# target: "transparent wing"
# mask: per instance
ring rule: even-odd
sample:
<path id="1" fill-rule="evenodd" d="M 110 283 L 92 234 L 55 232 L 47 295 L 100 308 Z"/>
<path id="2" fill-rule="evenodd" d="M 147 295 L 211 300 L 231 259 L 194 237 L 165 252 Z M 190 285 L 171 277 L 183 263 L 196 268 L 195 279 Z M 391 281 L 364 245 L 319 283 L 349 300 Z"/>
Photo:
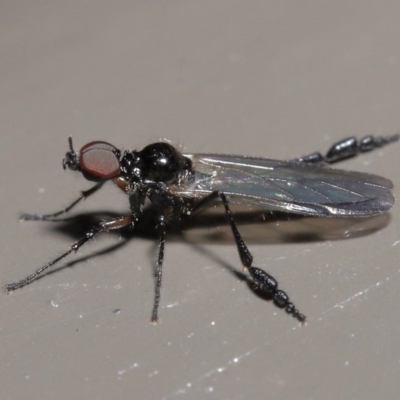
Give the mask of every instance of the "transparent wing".
<path id="1" fill-rule="evenodd" d="M 358 172 L 335 169 L 291 161 L 281 161 L 259 158 L 229 155 L 211 154 L 184 154 L 192 160 L 195 173 L 185 184 L 177 186 L 173 189 L 175 193 L 188 196 L 201 198 L 214 191 L 223 191 L 231 203 L 242 204 L 304 215 L 319 216 L 354 216 L 358 217 L 375 215 L 387 211 L 394 204 L 394 198 L 391 192 L 393 186 L 391 181 L 380 176 Z"/>

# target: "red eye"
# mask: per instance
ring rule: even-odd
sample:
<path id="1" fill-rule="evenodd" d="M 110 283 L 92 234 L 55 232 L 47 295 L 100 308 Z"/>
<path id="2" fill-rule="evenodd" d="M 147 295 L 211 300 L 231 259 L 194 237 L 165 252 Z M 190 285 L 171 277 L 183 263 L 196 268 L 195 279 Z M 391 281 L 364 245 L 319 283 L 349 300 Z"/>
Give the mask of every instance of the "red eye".
<path id="1" fill-rule="evenodd" d="M 79 163 L 82 172 L 91 175 L 92 178 L 104 180 L 116 177 L 120 173 L 119 150 L 115 147 L 107 142 L 99 141 L 95 141 L 87 144 L 80 150 Z"/>

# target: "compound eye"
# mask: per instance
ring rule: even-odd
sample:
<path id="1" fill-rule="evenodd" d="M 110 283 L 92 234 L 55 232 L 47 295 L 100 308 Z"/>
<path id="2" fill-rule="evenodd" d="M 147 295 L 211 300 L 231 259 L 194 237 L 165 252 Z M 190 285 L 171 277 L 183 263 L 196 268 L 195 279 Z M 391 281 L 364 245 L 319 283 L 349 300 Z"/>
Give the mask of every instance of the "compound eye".
<path id="1" fill-rule="evenodd" d="M 95 141 L 87 144 L 80 150 L 79 161 L 79 166 L 86 178 L 90 180 L 107 180 L 115 177 L 120 173 L 119 150 L 115 147 L 107 142 Z"/>

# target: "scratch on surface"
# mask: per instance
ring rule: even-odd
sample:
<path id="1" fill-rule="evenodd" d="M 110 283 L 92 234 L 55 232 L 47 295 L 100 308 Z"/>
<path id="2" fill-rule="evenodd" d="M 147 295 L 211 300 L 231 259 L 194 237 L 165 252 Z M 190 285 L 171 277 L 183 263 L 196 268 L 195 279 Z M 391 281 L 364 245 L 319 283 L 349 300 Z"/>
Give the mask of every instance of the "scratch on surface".
<path id="1" fill-rule="evenodd" d="M 287 331 L 285 335 L 281 335 L 275 339 L 273 339 L 263 343 L 263 344 L 241 354 L 228 360 L 225 364 L 215 368 L 207 372 L 191 381 L 188 382 L 183 386 L 174 392 L 162 398 L 164 400 L 175 397 L 179 395 L 184 395 L 190 389 L 194 388 L 198 384 L 203 381 L 214 376 L 225 372 L 231 367 L 236 365 L 244 359 L 250 356 L 255 353 L 259 352 L 259 350 L 281 340 L 285 337 L 297 330 L 298 332 L 302 326 L 299 323 L 297 326 L 292 328 Z"/>
<path id="2" fill-rule="evenodd" d="M 171 303 L 165 306 L 167 308 L 171 308 L 179 305 L 179 304 L 178 300 L 177 302 Z"/>
<path id="3" fill-rule="evenodd" d="M 189 381 L 177 390 L 163 397 L 163 400 L 176 397 L 180 395 L 184 395 L 198 384 L 207 379 L 219 374 L 226 372 L 231 367 L 236 365 L 246 358 L 260 351 L 260 349 L 270 346 L 277 342 L 282 340 L 296 331 L 300 332 L 300 329 L 304 329 L 300 324 L 290 329 L 284 334 L 274 339 L 265 342 L 259 346 L 255 347 L 254 348 L 228 360 L 225 364 L 219 366 L 197 377 L 193 380 Z M 395 273 L 355 294 L 314 316 L 307 318 L 307 321 L 315 320 L 328 313 L 338 308 L 342 309 L 350 302 L 381 286 L 385 283 L 391 280 L 400 273 L 398 269 Z M 400 243 L 400 241 L 394 244 Z"/>
<path id="4" fill-rule="evenodd" d="M 363 290 L 358 292 L 354 294 L 348 298 L 336 304 L 332 307 L 328 309 L 327 309 L 320 313 L 320 316 L 324 315 L 334 309 L 338 308 L 343 309 L 345 306 L 347 304 L 361 296 L 365 295 L 366 294 L 372 290 L 376 289 L 385 283 L 391 280 L 397 275 L 400 273 L 400 270 L 397 270 L 395 273 L 390 276 L 388 276 L 384 279 L 373 284 Z M 317 317 L 313 317 L 314 320 Z"/>
<path id="5" fill-rule="evenodd" d="M 119 375 L 122 375 L 126 373 L 126 372 L 138 367 L 139 365 L 138 363 L 135 363 L 131 364 L 128 368 L 120 370 L 116 373 Z"/>

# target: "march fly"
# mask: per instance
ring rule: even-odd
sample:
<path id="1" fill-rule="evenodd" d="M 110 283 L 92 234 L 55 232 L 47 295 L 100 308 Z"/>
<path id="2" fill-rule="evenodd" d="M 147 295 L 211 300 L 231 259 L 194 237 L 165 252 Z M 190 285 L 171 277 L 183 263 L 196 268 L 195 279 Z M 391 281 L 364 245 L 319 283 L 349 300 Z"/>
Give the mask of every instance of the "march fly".
<path id="1" fill-rule="evenodd" d="M 277 306 L 283 308 L 300 322 L 304 322 L 306 318 L 289 299 L 288 295 L 278 288 L 278 283 L 270 274 L 253 265 L 253 258 L 238 229 L 230 207 L 231 203 L 313 217 L 368 217 L 387 212 L 395 202 L 391 190 L 393 186 L 390 180 L 376 175 L 330 168 L 326 166 L 367 151 L 375 149 L 398 140 L 399 134 L 386 137 L 367 136 L 359 141 L 353 137 L 345 139 L 333 145 L 325 156 L 317 152 L 290 161 L 280 161 L 263 158 L 217 154 L 183 154 L 168 143 L 160 142 L 151 144 L 139 151 L 121 151 L 111 144 L 101 141 L 91 142 L 82 147 L 79 153 L 74 151 L 72 137 L 68 137 L 69 149 L 63 161 L 63 168 L 81 172 L 87 180 L 95 182 L 93 187 L 85 191 L 71 204 L 63 210 L 50 214 L 22 214 L 22 220 L 52 220 L 69 211 L 81 201 L 99 190 L 107 181 L 111 181 L 128 195 L 130 211 L 127 215 L 102 222 L 91 229 L 79 240 L 72 244 L 67 251 L 18 282 L 5 285 L 5 291 L 10 292 L 29 284 L 44 272 L 102 232 L 129 227 L 134 228 L 142 215 L 146 199 L 150 200 L 156 211 L 159 242 L 158 260 L 156 266 L 156 283 L 154 304 L 151 318 L 155 323 L 158 319 L 163 264 L 167 226 L 178 223 L 184 217 L 189 217 L 220 201 L 224 208 L 244 269 L 248 271 L 256 286 L 270 295 Z"/>

